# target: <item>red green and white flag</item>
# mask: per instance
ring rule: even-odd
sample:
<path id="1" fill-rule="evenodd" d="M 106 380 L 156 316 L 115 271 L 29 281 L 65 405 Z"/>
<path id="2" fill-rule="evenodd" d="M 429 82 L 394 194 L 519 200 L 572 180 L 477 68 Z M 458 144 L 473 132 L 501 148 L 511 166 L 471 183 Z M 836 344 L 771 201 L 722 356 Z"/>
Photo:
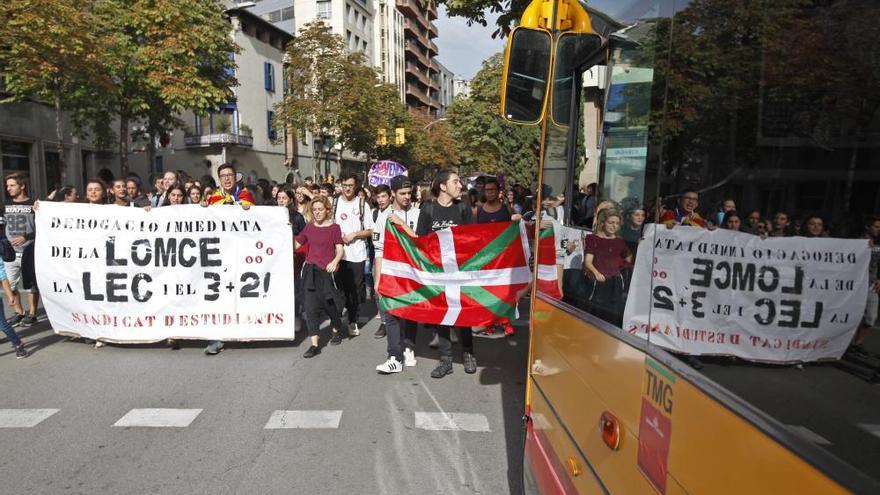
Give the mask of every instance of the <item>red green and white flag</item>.
<path id="1" fill-rule="evenodd" d="M 528 265 L 530 251 L 525 231 L 520 222 L 462 225 L 438 231 L 413 239 L 388 221 L 386 228 L 379 292 L 381 309 L 393 315 L 421 323 L 457 326 L 485 326 L 496 323 L 507 323 L 516 318 L 517 296 L 528 287 L 531 281 L 531 272 Z"/>
<path id="2" fill-rule="evenodd" d="M 561 299 L 562 296 L 559 285 L 559 274 L 557 266 L 556 251 L 555 229 L 551 226 L 540 231 L 539 235 L 537 267 L 537 280 L 536 285 L 538 290 L 546 295 L 556 299 Z"/>

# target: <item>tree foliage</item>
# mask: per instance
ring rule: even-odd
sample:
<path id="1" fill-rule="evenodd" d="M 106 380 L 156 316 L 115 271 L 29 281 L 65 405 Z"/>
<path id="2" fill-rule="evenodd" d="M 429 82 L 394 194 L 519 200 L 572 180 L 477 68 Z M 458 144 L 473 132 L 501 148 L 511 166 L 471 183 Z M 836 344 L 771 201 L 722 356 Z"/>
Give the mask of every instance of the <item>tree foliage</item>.
<path id="1" fill-rule="evenodd" d="M 275 127 L 280 130 L 292 129 L 309 131 L 315 135 L 330 134 L 345 148 L 357 154 L 377 156 L 377 132 L 379 128 L 393 129 L 407 120 L 406 109 L 400 101 L 396 88 L 392 85 L 382 84 L 377 71 L 368 65 L 362 52 L 347 53 L 342 37 L 333 33 L 330 26 L 318 21 L 305 25 L 294 40 L 288 44 L 286 56 L 288 65 L 285 74 L 289 90 L 282 103 L 276 107 Z"/>
<path id="2" fill-rule="evenodd" d="M 496 30 L 492 36 L 506 36 L 519 19 L 531 0 L 438 0 L 437 3 L 445 5 L 450 16 L 457 16 L 465 18 L 469 25 L 475 23 L 487 26 L 486 13 L 495 13 L 500 14 L 496 24 Z"/>
<path id="3" fill-rule="evenodd" d="M 238 49 L 229 35 L 230 25 L 224 17 L 225 5 L 220 0 L 21 0 L 0 4 L 0 43 L 5 49 L 0 60 L 6 65 L 11 89 L 18 98 L 36 97 L 45 99 L 47 91 L 61 87 L 61 106 L 70 111 L 80 132 L 92 131 L 99 135 L 110 135 L 110 125 L 114 117 L 119 119 L 118 140 L 122 174 L 127 174 L 129 125 L 141 120 L 150 122 L 153 126 L 174 124 L 176 114 L 185 110 L 203 114 L 229 101 L 232 96 L 234 62 L 231 56 Z"/>
<path id="4" fill-rule="evenodd" d="M 447 112 L 451 129 L 451 134 L 462 170 L 468 172 L 478 171 L 488 173 L 505 175 L 508 179 L 527 184 L 531 182 L 536 174 L 540 148 L 539 131 L 537 127 L 515 125 L 505 122 L 500 116 L 500 97 L 503 62 L 503 54 L 496 54 L 483 62 L 483 67 L 471 82 L 469 98 L 457 97 Z"/>
<path id="5" fill-rule="evenodd" d="M 91 104 L 82 91 L 83 87 L 106 88 L 111 82 L 107 73 L 101 70 L 102 55 L 108 47 L 109 40 L 100 36 L 103 20 L 92 7 L 92 2 L 61 0 L 20 0 L 0 3 L 0 55 L 0 64 L 5 70 L 5 85 L 12 95 L 4 101 L 19 101 L 30 98 L 51 102 L 56 112 L 56 138 L 59 148 L 59 159 L 66 160 L 63 150 L 64 134 L 62 112 L 65 108 L 80 109 Z"/>
<path id="6" fill-rule="evenodd" d="M 380 159 L 386 159 L 396 161 L 403 164 L 407 167 L 409 176 L 415 179 L 429 178 L 436 170 L 458 166 L 458 152 L 453 139 L 448 121 L 444 119 L 436 119 L 423 110 L 411 109 L 402 126 L 405 130 L 406 141 L 404 145 L 398 145 L 394 143 L 394 129 L 388 129 L 388 145 L 378 147 L 377 154 Z"/>

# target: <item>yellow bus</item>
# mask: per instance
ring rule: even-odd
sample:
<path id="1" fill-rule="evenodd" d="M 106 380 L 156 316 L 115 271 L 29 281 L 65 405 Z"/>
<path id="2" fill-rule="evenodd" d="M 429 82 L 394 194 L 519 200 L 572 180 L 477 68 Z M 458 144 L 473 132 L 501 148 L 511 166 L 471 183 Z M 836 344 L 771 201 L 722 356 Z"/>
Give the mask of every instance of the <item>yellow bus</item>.
<path id="1" fill-rule="evenodd" d="M 533 0 L 509 37 L 502 86 L 502 117 L 512 123 L 541 127 L 541 152 L 533 209 L 539 222 L 553 231 L 553 247 L 536 239 L 537 259 L 556 259 L 556 285 L 537 284 L 532 296 L 524 458 L 525 493 L 797 494 L 880 493 L 880 398 L 876 386 L 880 345 L 866 329 L 876 323 L 877 260 L 880 255 L 880 112 L 880 3 L 866 1 L 804 0 L 595 0 Z"/>

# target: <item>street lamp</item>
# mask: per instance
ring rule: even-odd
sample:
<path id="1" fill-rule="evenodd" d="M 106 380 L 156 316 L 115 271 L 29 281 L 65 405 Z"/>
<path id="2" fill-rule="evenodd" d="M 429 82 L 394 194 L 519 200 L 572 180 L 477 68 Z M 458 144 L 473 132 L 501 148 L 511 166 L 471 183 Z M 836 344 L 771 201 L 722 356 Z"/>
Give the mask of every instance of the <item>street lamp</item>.
<path id="1" fill-rule="evenodd" d="M 335 144 L 335 136 L 328 134 L 324 134 L 322 137 L 322 150 L 325 154 L 325 160 L 324 177 L 326 178 L 329 174 L 329 158 L 330 152 Z"/>
<path id="2" fill-rule="evenodd" d="M 444 117 L 445 118 L 440 118 L 433 121 L 429 123 L 423 127 L 423 130 L 426 130 L 433 125 L 439 122 L 447 121 L 449 119 Z"/>

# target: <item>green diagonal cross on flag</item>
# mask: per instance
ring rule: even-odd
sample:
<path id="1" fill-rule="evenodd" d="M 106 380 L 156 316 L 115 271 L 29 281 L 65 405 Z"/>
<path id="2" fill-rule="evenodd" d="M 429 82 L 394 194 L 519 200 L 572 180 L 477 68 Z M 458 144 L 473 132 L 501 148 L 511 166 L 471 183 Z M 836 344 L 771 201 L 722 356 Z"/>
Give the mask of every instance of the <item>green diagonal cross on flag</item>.
<path id="1" fill-rule="evenodd" d="M 531 273 L 528 266 L 529 248 L 524 229 L 519 222 L 512 222 L 458 226 L 442 230 L 416 238 L 411 238 L 389 222 L 386 226 L 386 232 L 379 292 L 381 296 L 380 305 L 383 310 L 399 317 L 424 323 L 458 326 L 484 326 L 494 323 L 508 322 L 516 317 L 516 297 L 531 282 Z"/>

